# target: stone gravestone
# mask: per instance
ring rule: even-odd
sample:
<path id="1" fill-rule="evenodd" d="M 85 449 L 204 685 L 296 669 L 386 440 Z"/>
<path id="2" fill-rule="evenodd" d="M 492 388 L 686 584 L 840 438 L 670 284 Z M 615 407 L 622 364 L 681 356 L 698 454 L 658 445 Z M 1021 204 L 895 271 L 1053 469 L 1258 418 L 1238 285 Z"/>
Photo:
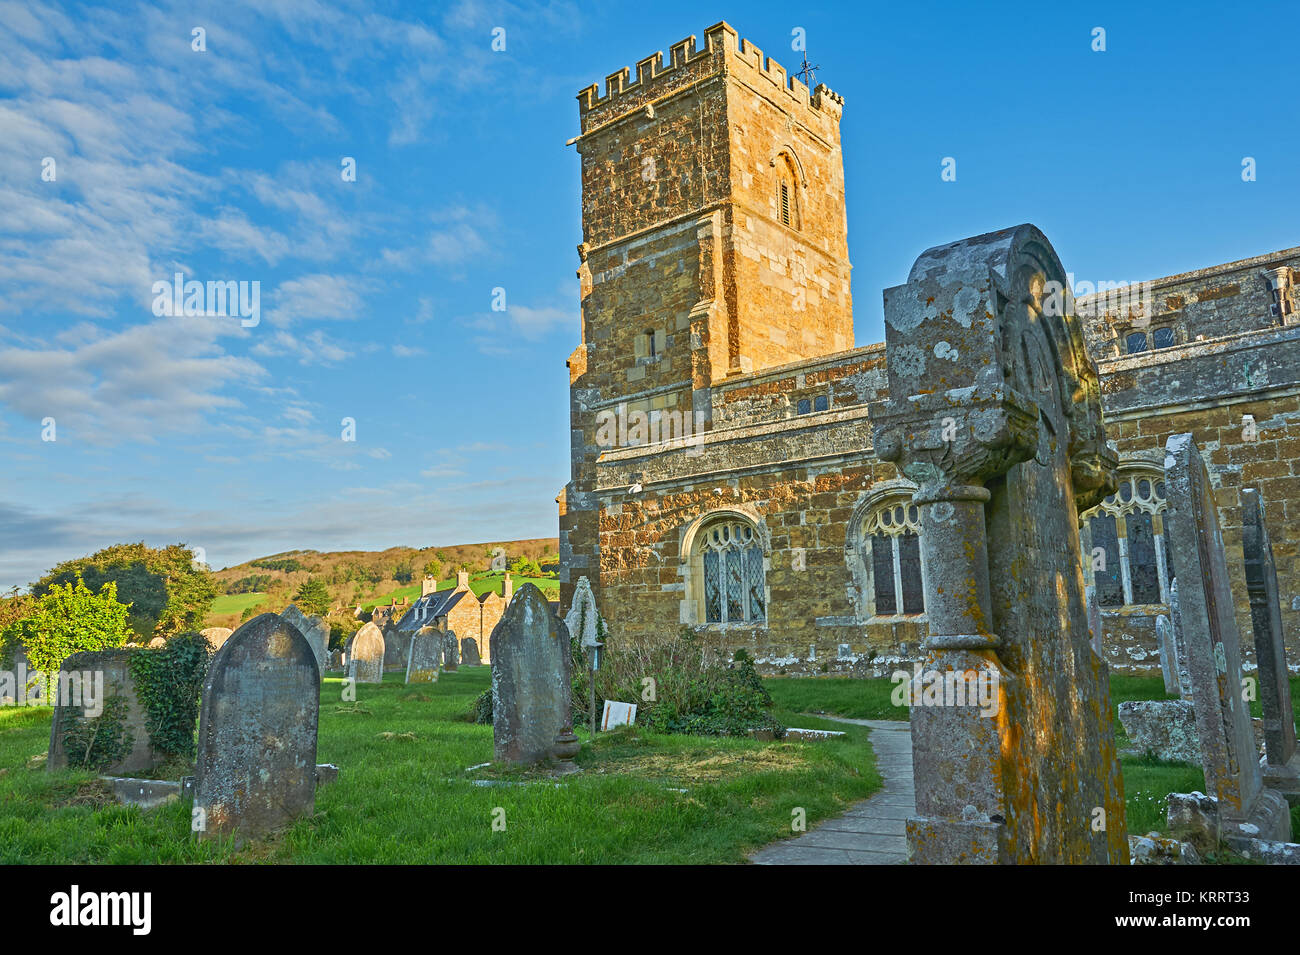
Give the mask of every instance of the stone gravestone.
<path id="1" fill-rule="evenodd" d="M 424 627 L 410 639 L 405 680 L 406 684 L 437 682 L 441 655 L 441 633 L 431 627 Z"/>
<path id="2" fill-rule="evenodd" d="M 461 641 L 461 661 L 463 665 L 476 667 L 481 665 L 481 660 L 478 648 L 477 641 L 472 637 L 468 637 Z"/>
<path id="3" fill-rule="evenodd" d="M 124 749 L 120 757 L 97 769 L 107 775 L 127 775 L 152 771 L 165 761 L 165 757 L 153 750 L 146 720 L 147 714 L 135 691 L 135 681 L 130 668 L 131 654 L 148 650 L 123 648 L 110 650 L 76 653 L 65 659 L 60 669 L 60 682 L 64 683 L 64 675 L 79 674 L 82 682 L 97 679 L 94 675 L 102 674 L 102 698 L 93 701 L 93 707 L 84 705 L 92 701 L 83 695 L 80 705 L 70 705 L 75 701 L 60 699 L 54 710 L 46 769 L 55 770 L 69 766 L 67 744 L 78 745 L 77 739 L 89 746 L 106 732 L 112 732 Z"/>
<path id="4" fill-rule="evenodd" d="M 347 676 L 356 683 L 382 683 L 385 646 L 383 635 L 379 628 L 372 622 L 361 627 L 350 641 L 347 654 Z"/>
<path id="5" fill-rule="evenodd" d="M 1297 755 L 1297 742 L 1278 592 L 1275 562 L 1265 520 L 1264 507 L 1257 489 L 1245 488 L 1241 491 L 1243 551 L 1258 671 L 1265 740 L 1264 780 L 1266 785 L 1288 792 L 1300 792 L 1300 759 Z"/>
<path id="6" fill-rule="evenodd" d="M 917 863 L 1129 863 L 1122 783 L 1112 730 L 1107 665 L 1091 646 L 1077 514 L 1100 501 L 1115 485 L 1115 458 L 1105 439 L 1096 367 L 1088 356 L 1065 272 L 1047 239 L 1032 225 L 1024 225 L 931 249 L 918 258 L 905 285 L 884 291 L 889 402 L 872 409 L 876 452 L 917 485 L 928 631 L 922 666 L 912 686 L 911 725 L 918 814 L 906 823 L 911 859 Z"/>
<path id="7" fill-rule="evenodd" d="M 545 597 L 535 585 L 527 582 L 517 593 L 491 635 L 492 702 L 495 759 L 516 763 L 534 763 L 550 756 L 558 735 L 571 722 L 571 660 L 567 625 L 553 614 Z"/>
<path id="8" fill-rule="evenodd" d="M 414 634 L 410 631 L 399 630 L 394 626 L 390 625 L 381 630 L 385 643 L 385 653 L 383 663 L 385 670 L 401 669 L 405 668 L 409 655 L 410 644 Z"/>
<path id="9" fill-rule="evenodd" d="M 241 838 L 255 837 L 278 829 L 314 810 L 320 677 L 314 650 L 297 628 L 276 614 L 266 613 L 251 620 L 234 633 L 214 659 L 203 691 L 194 792 L 195 830 L 201 839 L 236 834 Z"/>
<path id="10" fill-rule="evenodd" d="M 1168 616 L 1161 614 L 1156 617 L 1156 633 L 1164 687 L 1166 694 L 1180 694 L 1180 687 L 1178 677 L 1178 664 L 1171 621 Z"/>
<path id="11" fill-rule="evenodd" d="M 284 619 L 298 629 L 311 646 L 323 678 L 327 662 L 327 651 L 329 640 L 329 626 L 323 619 L 317 616 L 306 616 L 293 603 L 279 615 Z"/>
<path id="12" fill-rule="evenodd" d="M 214 653 L 219 650 L 234 632 L 231 628 L 221 627 L 214 627 L 201 630 L 200 634 L 208 644 L 210 649 Z"/>
<path id="13" fill-rule="evenodd" d="M 1169 556 L 1179 584 L 1179 614 L 1182 633 L 1182 646 L 1199 733 L 1207 790 L 1218 798 L 1223 836 L 1229 843 L 1255 837 L 1266 840 L 1290 841 L 1290 818 L 1286 801 L 1279 792 L 1264 787 L 1248 705 L 1243 700 L 1239 637 L 1228 570 L 1209 475 L 1191 434 L 1171 435 L 1166 446 L 1166 499 L 1172 518 L 1168 539 Z"/>
<path id="14" fill-rule="evenodd" d="M 454 632 L 449 630 L 443 635 L 443 666 L 446 671 L 451 672 L 457 671 L 459 664 L 459 642 Z"/>

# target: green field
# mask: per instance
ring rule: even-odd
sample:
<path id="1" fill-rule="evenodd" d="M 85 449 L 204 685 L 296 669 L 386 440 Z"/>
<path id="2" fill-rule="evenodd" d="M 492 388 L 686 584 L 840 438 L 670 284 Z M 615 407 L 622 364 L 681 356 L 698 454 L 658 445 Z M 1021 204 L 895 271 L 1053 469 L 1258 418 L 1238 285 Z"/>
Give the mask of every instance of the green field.
<path id="1" fill-rule="evenodd" d="M 254 593 L 223 595 L 217 596 L 208 612 L 209 617 L 237 614 L 242 615 L 247 608 L 260 606 L 268 600 L 268 596 L 264 593 Z"/>
<path id="2" fill-rule="evenodd" d="M 40 708 L 0 708 L 0 863 L 173 863 L 217 861 L 303 863 L 738 863 L 751 850 L 791 834 L 791 810 L 802 806 L 810 823 L 844 810 L 879 787 L 865 730 L 850 727 L 848 738 L 811 744 L 660 735 L 637 728 L 603 735 L 576 758 L 583 772 L 556 783 L 503 769 L 466 770 L 493 758 L 492 728 L 467 722 L 464 716 L 491 678 L 489 668 L 464 668 L 416 690 L 393 678 L 378 686 L 361 685 L 356 703 L 340 702 L 341 680 L 331 676 L 323 686 L 318 760 L 340 766 L 338 782 L 319 788 L 315 814 L 278 836 L 236 852 L 231 846 L 196 842 L 190 834 L 188 805 L 175 803 L 145 812 L 113 803 L 92 773 L 71 771 L 50 774 L 34 760 L 47 750 L 51 711 Z M 787 713 L 777 717 L 814 728 L 832 724 Z M 505 831 L 492 831 L 496 809 L 504 810 Z M 524 785 L 476 786 L 476 778 Z"/>

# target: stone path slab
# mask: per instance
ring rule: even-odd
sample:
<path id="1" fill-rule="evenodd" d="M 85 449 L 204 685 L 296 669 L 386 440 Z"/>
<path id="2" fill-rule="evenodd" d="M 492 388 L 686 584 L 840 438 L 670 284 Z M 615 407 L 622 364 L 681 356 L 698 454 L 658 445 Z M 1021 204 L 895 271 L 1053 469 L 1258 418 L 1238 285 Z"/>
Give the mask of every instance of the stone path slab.
<path id="1" fill-rule="evenodd" d="M 751 863 L 771 865 L 843 865 L 902 864 L 907 862 L 905 819 L 915 813 L 915 795 L 913 779 L 910 726 L 908 722 L 825 718 L 869 727 L 872 731 L 870 739 L 876 758 L 876 767 L 883 780 L 883 788 L 870 798 L 859 803 L 843 815 L 826 821 L 800 836 L 774 843 L 749 856 Z"/>

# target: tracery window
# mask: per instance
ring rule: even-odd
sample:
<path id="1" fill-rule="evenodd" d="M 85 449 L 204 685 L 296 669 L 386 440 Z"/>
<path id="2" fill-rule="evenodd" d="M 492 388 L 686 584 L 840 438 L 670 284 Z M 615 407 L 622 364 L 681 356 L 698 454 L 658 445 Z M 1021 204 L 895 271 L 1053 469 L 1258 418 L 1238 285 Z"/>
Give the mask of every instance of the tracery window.
<path id="1" fill-rule="evenodd" d="M 1083 515 L 1090 532 L 1091 552 L 1084 555 L 1090 561 L 1099 605 L 1104 608 L 1116 609 L 1128 606 L 1168 603 L 1168 586 L 1172 578 L 1166 543 L 1168 524 L 1163 476 L 1156 472 L 1141 471 L 1121 475 L 1118 491 Z"/>
<path id="2" fill-rule="evenodd" d="M 863 522 L 861 538 L 864 551 L 863 560 L 870 573 L 872 605 L 870 609 L 874 616 L 915 615 L 925 613 L 919 540 L 919 508 L 907 499 L 896 499 L 868 513 Z"/>
<path id="3" fill-rule="evenodd" d="M 763 548 L 755 528 L 747 522 L 729 517 L 702 528 L 697 545 L 702 553 L 704 620 L 709 623 L 723 623 L 760 622 L 765 620 L 766 598 Z"/>

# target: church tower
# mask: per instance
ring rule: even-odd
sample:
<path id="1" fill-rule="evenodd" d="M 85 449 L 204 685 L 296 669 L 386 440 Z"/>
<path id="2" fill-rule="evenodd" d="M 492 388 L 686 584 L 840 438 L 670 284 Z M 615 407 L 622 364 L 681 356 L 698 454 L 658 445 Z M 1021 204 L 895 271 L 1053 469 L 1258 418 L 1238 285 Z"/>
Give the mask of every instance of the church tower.
<path id="1" fill-rule="evenodd" d="M 693 36 L 673 45 L 666 65 L 659 52 L 637 63 L 635 80 L 626 67 L 607 77 L 603 97 L 595 84 L 579 93 L 580 135 L 573 141 L 581 158 L 583 242 L 579 245 L 583 341 L 570 357 L 572 480 L 559 499 L 563 606 L 567 608 L 576 577 L 585 575 L 599 592 L 598 505 L 593 494 L 595 461 L 612 446 L 610 431 L 598 434 L 601 416 L 658 415 L 707 429 L 711 420 L 711 387 L 725 379 L 854 347 L 840 130 L 842 99 L 820 84 L 813 93 L 724 22 L 707 29 L 702 50 Z M 618 428 L 618 441 L 636 440 L 636 432 Z"/>

